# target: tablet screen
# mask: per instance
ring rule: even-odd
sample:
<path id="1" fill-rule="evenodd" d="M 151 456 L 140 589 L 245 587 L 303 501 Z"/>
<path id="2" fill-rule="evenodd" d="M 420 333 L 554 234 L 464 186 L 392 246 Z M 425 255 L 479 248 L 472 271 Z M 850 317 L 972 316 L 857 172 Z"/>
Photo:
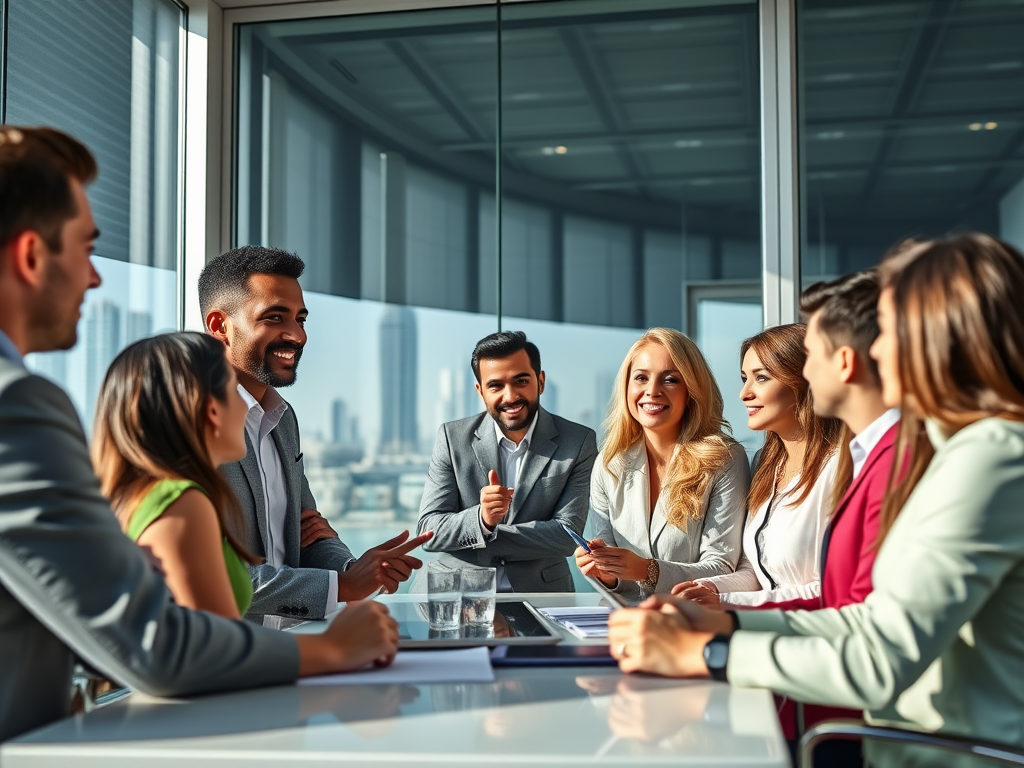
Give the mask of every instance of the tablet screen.
<path id="1" fill-rule="evenodd" d="M 488 626 L 464 626 L 454 630 L 432 630 L 427 620 L 427 602 L 405 603 L 393 603 L 388 606 L 392 615 L 399 624 L 400 647 L 454 647 L 557 643 L 562 639 L 548 629 L 524 601 L 497 601 L 493 623 Z"/>

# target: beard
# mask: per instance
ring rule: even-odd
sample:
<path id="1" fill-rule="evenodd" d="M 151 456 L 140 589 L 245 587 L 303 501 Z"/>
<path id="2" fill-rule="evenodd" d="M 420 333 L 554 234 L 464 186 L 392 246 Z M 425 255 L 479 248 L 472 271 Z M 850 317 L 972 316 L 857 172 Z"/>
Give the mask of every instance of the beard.
<path id="1" fill-rule="evenodd" d="M 245 371 L 263 385 L 277 388 L 290 386 L 295 383 L 297 376 L 297 369 L 302 353 L 302 345 L 286 342 L 272 342 L 264 350 L 252 349 L 246 357 Z M 271 360 L 274 352 L 279 350 L 294 351 L 293 366 L 291 370 L 280 373 L 275 373 L 272 367 Z"/>
<path id="2" fill-rule="evenodd" d="M 539 407 L 539 400 L 528 400 L 523 397 L 511 403 L 506 403 L 494 408 L 488 408 L 488 412 L 495 421 L 505 430 L 509 432 L 517 432 L 527 428 L 533 420 Z M 525 405 L 524 415 L 514 422 L 504 417 L 504 410 L 520 405 Z"/>

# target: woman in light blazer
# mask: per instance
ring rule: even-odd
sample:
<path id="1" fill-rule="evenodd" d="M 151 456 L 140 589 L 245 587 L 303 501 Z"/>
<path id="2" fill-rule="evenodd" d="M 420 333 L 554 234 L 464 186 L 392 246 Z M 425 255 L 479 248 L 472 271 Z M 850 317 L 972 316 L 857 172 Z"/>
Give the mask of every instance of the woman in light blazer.
<path id="1" fill-rule="evenodd" d="M 658 591 L 668 591 L 675 583 L 732 572 L 738 561 L 750 474 L 744 450 L 724 432 L 723 400 L 715 379 L 698 347 L 684 335 L 672 329 L 654 328 L 645 333 L 630 349 L 618 373 L 606 428 L 607 436 L 591 477 L 591 505 L 597 529 L 589 554 L 579 547 L 575 556 L 581 571 L 602 581 L 632 602 Z"/>
<path id="2" fill-rule="evenodd" d="M 821 595 L 820 556 L 822 538 L 831 512 L 847 487 L 836 488 L 838 445 L 843 427 L 841 421 L 816 415 L 810 389 L 801 372 L 807 357 L 804 347 L 805 325 L 789 324 L 769 328 L 741 343 L 741 399 L 748 410 L 748 428 L 766 433 L 764 446 L 755 458 L 753 478 L 748 496 L 749 517 L 743 535 L 742 555 L 736 572 L 675 585 L 672 593 L 710 606 L 724 604 L 754 606 L 799 598 L 813 598 Z"/>

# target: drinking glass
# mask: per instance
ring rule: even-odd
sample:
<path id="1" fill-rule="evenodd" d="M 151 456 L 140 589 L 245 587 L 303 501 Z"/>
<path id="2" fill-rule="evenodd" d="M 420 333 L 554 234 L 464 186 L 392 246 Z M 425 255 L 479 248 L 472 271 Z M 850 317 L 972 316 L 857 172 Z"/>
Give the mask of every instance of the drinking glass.
<path id="1" fill-rule="evenodd" d="M 492 568 L 465 568 L 461 570 L 462 578 L 462 621 L 464 625 L 491 625 L 494 619 L 496 586 L 496 570 Z"/>
<path id="2" fill-rule="evenodd" d="M 430 628 L 436 630 L 451 630 L 459 628 L 461 615 L 461 571 L 448 568 L 438 562 L 428 563 L 428 620 Z"/>

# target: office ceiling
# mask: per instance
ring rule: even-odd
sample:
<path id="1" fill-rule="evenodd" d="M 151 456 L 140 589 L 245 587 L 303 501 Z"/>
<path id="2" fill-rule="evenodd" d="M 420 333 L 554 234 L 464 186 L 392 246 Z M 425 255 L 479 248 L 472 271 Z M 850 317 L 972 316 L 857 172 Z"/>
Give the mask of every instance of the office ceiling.
<path id="1" fill-rule="evenodd" d="M 757 4 L 752 2 L 689 4 L 631 0 L 620 3 L 571 1 L 517 4 L 501 9 L 501 140 L 504 180 L 562 200 L 600 200 L 648 208 L 678 219 L 683 208 L 727 222 L 756 216 L 760 197 L 760 139 Z M 1024 177 L 1024 2 L 1020 0 L 924 0 L 894 1 L 804 0 L 798 16 L 803 203 L 809 228 L 833 226 L 855 238 L 868 221 L 880 234 L 991 222 L 999 197 Z M 284 66 L 309 81 L 310 90 L 381 141 L 406 147 L 411 154 L 443 167 L 491 174 L 498 133 L 497 10 L 489 6 L 267 24 L 258 33 Z"/>

